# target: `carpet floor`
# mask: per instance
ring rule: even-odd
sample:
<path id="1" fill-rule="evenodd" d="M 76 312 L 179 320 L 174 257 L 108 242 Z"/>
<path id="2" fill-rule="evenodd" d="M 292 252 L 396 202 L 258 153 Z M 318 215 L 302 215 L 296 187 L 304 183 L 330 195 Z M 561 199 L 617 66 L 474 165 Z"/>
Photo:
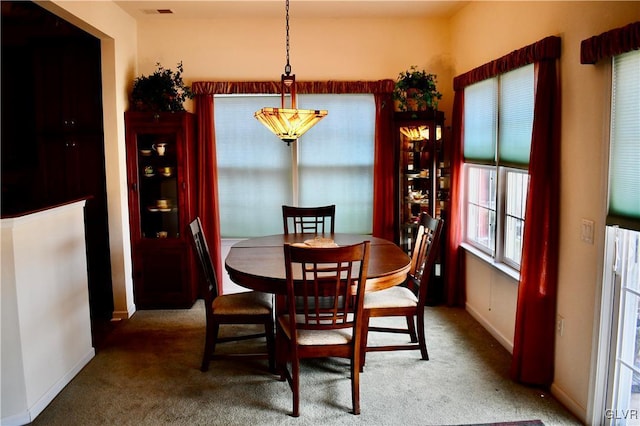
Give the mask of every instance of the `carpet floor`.
<path id="1" fill-rule="evenodd" d="M 361 376 L 361 415 L 350 415 L 351 404 L 348 360 L 334 358 L 307 360 L 301 366 L 301 413 L 299 418 L 291 418 L 292 395 L 286 382 L 281 382 L 267 370 L 266 359 L 213 359 L 208 373 L 199 371 L 205 330 L 203 305 L 200 299 L 191 309 L 138 311 L 131 319 L 101 328 L 100 336 L 96 336 L 96 356 L 34 421 L 32 425 L 264 425 L 459 425 L 528 422 L 523 424 L 554 426 L 582 424 L 549 393 L 515 383 L 508 378 L 510 354 L 463 309 L 430 306 L 425 313 L 430 361 L 420 361 L 418 351 L 368 353 L 366 366 Z M 244 341 L 219 345 L 217 352 L 250 352 L 263 347 L 264 341 Z M 371 343 L 407 338 L 398 335 L 370 334 Z M 221 333 L 239 332 L 228 326 Z"/>

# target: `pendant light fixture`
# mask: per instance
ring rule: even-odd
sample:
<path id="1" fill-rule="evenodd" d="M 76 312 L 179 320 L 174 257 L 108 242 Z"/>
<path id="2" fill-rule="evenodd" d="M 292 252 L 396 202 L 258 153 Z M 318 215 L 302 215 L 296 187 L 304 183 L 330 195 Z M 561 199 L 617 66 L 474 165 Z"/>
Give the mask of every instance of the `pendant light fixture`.
<path id="1" fill-rule="evenodd" d="M 295 74 L 291 74 L 291 66 L 289 60 L 289 0 L 285 0 L 286 12 L 286 58 L 285 73 L 281 75 L 281 108 L 268 107 L 262 108 L 253 115 L 272 132 L 288 145 L 295 141 L 324 117 L 328 114 L 328 110 L 317 110 L 297 109 L 296 100 L 296 89 Z M 291 106 L 290 108 L 285 108 L 285 93 L 289 93 Z"/>
<path id="2" fill-rule="evenodd" d="M 406 126 L 400 127 L 400 132 L 410 140 L 413 141 L 425 140 L 429 138 L 429 130 L 428 126 L 424 125 L 419 125 L 417 126 Z"/>
<path id="3" fill-rule="evenodd" d="M 429 127 L 426 125 L 418 125 L 414 126 L 406 126 L 400 127 L 400 132 L 410 140 L 412 141 L 425 140 L 429 139 Z M 439 125 L 436 129 L 436 140 L 441 140 L 441 129 Z"/>

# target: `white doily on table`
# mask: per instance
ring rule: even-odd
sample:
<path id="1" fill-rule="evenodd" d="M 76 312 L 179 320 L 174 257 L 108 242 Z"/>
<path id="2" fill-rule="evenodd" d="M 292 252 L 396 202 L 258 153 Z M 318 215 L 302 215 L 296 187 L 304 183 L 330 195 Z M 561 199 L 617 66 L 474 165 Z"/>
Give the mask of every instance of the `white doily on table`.
<path id="1" fill-rule="evenodd" d="M 321 237 L 316 237 L 313 239 L 309 239 L 304 241 L 304 243 L 297 243 L 292 245 L 300 247 L 324 248 L 339 247 L 334 241 L 333 239 Z"/>

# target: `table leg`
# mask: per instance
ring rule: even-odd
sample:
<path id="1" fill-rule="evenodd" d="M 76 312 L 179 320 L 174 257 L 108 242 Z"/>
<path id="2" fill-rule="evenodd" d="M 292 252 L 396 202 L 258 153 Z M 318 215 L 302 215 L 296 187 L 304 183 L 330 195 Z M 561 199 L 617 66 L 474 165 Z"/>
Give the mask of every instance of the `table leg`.
<path id="1" fill-rule="evenodd" d="M 287 340 L 283 338 L 282 334 L 283 332 L 277 318 L 286 311 L 286 296 L 277 294 L 275 297 L 275 314 L 276 332 L 275 336 L 276 344 L 276 372 L 280 375 L 279 380 L 284 381 L 286 380 L 285 371 L 286 370 L 287 354 L 288 349 L 286 343 Z"/>

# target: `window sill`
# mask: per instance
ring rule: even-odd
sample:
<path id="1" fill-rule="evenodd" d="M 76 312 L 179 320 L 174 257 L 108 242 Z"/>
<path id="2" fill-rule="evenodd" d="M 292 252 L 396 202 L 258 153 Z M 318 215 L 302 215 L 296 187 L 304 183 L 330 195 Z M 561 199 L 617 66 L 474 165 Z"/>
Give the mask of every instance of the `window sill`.
<path id="1" fill-rule="evenodd" d="M 503 263 L 496 262 L 493 258 L 480 250 L 471 245 L 467 243 L 461 243 L 460 246 L 467 252 L 473 255 L 479 259 L 485 262 L 495 269 L 501 272 L 514 280 L 518 283 L 520 278 L 519 271 L 516 270 Z"/>

